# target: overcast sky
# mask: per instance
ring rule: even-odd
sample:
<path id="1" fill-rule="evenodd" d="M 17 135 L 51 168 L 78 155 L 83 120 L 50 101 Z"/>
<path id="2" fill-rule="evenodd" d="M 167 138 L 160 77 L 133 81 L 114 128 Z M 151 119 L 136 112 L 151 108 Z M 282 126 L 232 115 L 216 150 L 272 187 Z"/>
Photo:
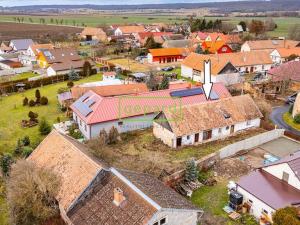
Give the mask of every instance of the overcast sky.
<path id="1" fill-rule="evenodd" d="M 13 6 L 34 5 L 42 5 L 67 4 L 65 5 L 72 4 L 79 4 L 77 5 L 84 4 L 106 5 L 125 4 L 149 4 L 170 3 L 192 3 L 213 2 L 217 2 L 236 1 L 240 1 L 238 0 L 128 0 L 124 1 L 120 0 L 49 0 L 0 0 L 0 5 L 3 6 Z"/>

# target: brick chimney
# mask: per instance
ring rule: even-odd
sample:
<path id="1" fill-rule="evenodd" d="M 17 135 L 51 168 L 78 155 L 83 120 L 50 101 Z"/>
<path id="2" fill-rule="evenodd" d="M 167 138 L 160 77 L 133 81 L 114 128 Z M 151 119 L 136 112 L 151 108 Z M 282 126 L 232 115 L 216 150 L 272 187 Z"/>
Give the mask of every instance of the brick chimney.
<path id="1" fill-rule="evenodd" d="M 123 192 L 120 188 L 115 188 L 114 191 L 114 198 L 113 202 L 116 206 L 120 206 L 126 199 Z"/>

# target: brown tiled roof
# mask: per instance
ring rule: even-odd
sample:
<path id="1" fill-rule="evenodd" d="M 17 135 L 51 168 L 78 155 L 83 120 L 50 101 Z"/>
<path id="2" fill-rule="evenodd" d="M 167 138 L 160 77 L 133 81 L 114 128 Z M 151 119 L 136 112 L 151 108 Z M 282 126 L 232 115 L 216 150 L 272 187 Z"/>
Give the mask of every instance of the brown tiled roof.
<path id="1" fill-rule="evenodd" d="M 64 48 L 60 48 L 62 49 L 57 49 L 43 50 L 41 51 L 44 55 L 48 63 L 60 63 L 68 61 L 75 61 L 80 60 L 80 56 L 78 54 L 76 50 L 72 49 Z"/>
<path id="2" fill-rule="evenodd" d="M 19 68 L 23 66 L 21 62 L 17 61 L 9 60 L 4 60 L 0 61 L 0 63 L 4 64 L 12 68 Z"/>
<path id="3" fill-rule="evenodd" d="M 28 160 L 35 164 L 36 166 L 46 168 L 51 170 L 61 178 L 61 186 L 57 198 L 61 207 L 66 211 L 72 203 L 87 187 L 103 167 L 103 163 L 89 156 L 87 148 L 82 144 L 71 138 L 61 134 L 57 131 L 53 130 L 41 143 L 33 152 L 27 160 Z"/>
<path id="4" fill-rule="evenodd" d="M 218 74 L 225 66 L 228 62 L 231 62 L 233 66 L 238 67 L 246 66 L 250 66 L 266 64 L 271 64 L 273 63 L 270 56 L 271 51 L 269 50 L 260 50 L 262 51 L 239 52 L 230 53 L 222 54 L 218 54 L 204 55 L 200 54 L 192 53 L 184 60 L 182 64 L 191 68 L 201 71 L 203 71 L 203 61 L 206 60 L 210 59 L 212 63 L 212 73 L 214 74 Z"/>
<path id="5" fill-rule="evenodd" d="M 135 33 L 143 32 L 145 31 L 145 27 L 143 26 L 135 26 L 131 25 L 133 26 L 122 26 L 118 27 L 122 32 L 122 33 L 126 34 Z"/>
<path id="6" fill-rule="evenodd" d="M 269 49 L 286 48 L 291 48 L 296 47 L 299 43 L 299 41 L 287 40 L 259 40 L 257 41 L 248 41 L 246 42 L 249 46 L 251 50 L 258 50 Z"/>
<path id="7" fill-rule="evenodd" d="M 215 101 L 208 102 L 192 105 L 183 106 L 180 113 L 170 110 L 166 110 L 163 112 L 167 119 L 170 125 L 172 132 L 177 136 L 181 136 L 215 128 L 223 127 L 233 125 L 237 123 L 246 121 L 262 117 L 262 115 L 252 98 L 248 95 L 242 95 L 240 96 L 225 98 Z M 226 118 L 227 115 L 230 118 Z"/>
<path id="8" fill-rule="evenodd" d="M 95 28 L 91 27 L 87 27 L 81 32 L 81 36 L 92 35 L 90 36 L 95 36 L 101 40 L 103 40 L 107 39 L 107 36 L 105 32 L 104 32 L 102 28 Z"/>
<path id="9" fill-rule="evenodd" d="M 60 63 L 55 63 L 50 66 L 53 70 L 57 71 L 61 71 L 70 70 L 71 68 L 75 69 L 79 69 L 83 67 L 85 61 L 81 60 L 77 61 L 68 61 Z"/>
<path id="10" fill-rule="evenodd" d="M 169 187 L 165 185 L 159 180 L 155 177 L 144 173 L 140 173 L 126 170 L 119 169 L 118 171 L 140 190 L 155 202 L 162 208 L 180 209 L 191 210 L 199 210 L 199 209 L 182 196 Z"/>
<path id="11" fill-rule="evenodd" d="M 289 206 L 293 203 L 300 203 L 300 191 L 294 188 L 285 182 L 262 170 L 258 170 L 251 173 L 243 177 L 239 180 L 237 184 L 242 188 L 266 204 L 275 210 Z"/>
<path id="12" fill-rule="evenodd" d="M 270 76 L 272 81 L 277 81 L 290 80 L 299 82 L 300 80 L 300 61 L 291 61 L 286 63 L 285 63 L 268 71 L 268 75 Z"/>
<path id="13" fill-rule="evenodd" d="M 220 73 L 227 64 L 230 63 L 229 59 L 223 57 L 219 57 L 218 60 L 215 55 L 205 55 L 193 53 L 189 54 L 182 63 L 182 65 L 192 68 L 199 71 L 203 71 L 204 69 L 204 61 L 211 60 L 211 70 L 212 74 L 216 75 Z M 226 54 L 220 54 L 223 55 L 228 55 Z"/>
<path id="14" fill-rule="evenodd" d="M 96 224 L 115 225 L 138 225 L 147 223 L 158 210 L 150 204 L 119 178 L 111 172 L 107 172 L 105 176 L 88 197 L 84 201 L 77 205 L 71 210 L 67 214 L 74 225 L 92 225 Z M 126 198 L 126 199 L 120 206 L 116 206 L 113 202 L 114 198 L 114 188 L 120 188 L 123 192 Z"/>
<path id="15" fill-rule="evenodd" d="M 136 84 L 128 84 L 114 85 L 100 86 L 88 87 L 74 86 L 71 90 L 73 99 L 77 99 L 87 92 L 91 90 L 97 94 L 103 97 L 109 97 L 122 95 L 126 95 L 144 92 L 148 91 L 147 85 L 143 83 L 140 83 Z"/>

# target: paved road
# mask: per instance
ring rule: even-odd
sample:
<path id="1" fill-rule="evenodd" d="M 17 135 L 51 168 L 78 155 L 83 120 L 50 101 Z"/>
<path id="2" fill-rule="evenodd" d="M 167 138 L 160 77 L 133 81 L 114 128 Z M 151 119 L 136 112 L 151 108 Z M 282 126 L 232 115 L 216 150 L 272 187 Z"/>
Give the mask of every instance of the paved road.
<path id="1" fill-rule="evenodd" d="M 300 131 L 297 130 L 291 127 L 287 124 L 284 122 L 282 117 L 284 113 L 288 111 L 290 106 L 288 105 L 284 105 L 286 106 L 282 106 L 273 108 L 272 113 L 271 111 L 270 117 L 271 121 L 279 127 L 277 128 L 282 128 L 291 132 L 295 134 L 300 136 Z"/>

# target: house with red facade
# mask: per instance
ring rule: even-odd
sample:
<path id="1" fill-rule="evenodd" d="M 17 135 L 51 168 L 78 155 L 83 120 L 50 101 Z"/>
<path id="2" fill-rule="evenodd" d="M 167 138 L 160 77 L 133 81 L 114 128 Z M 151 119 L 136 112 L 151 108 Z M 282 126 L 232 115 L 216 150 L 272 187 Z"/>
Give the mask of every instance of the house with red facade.
<path id="1" fill-rule="evenodd" d="M 189 52 L 190 51 L 186 48 L 162 48 L 158 49 L 149 49 L 148 58 L 148 63 L 158 63 L 158 64 L 175 62 L 179 61 L 183 61 L 184 57 L 185 59 Z"/>

